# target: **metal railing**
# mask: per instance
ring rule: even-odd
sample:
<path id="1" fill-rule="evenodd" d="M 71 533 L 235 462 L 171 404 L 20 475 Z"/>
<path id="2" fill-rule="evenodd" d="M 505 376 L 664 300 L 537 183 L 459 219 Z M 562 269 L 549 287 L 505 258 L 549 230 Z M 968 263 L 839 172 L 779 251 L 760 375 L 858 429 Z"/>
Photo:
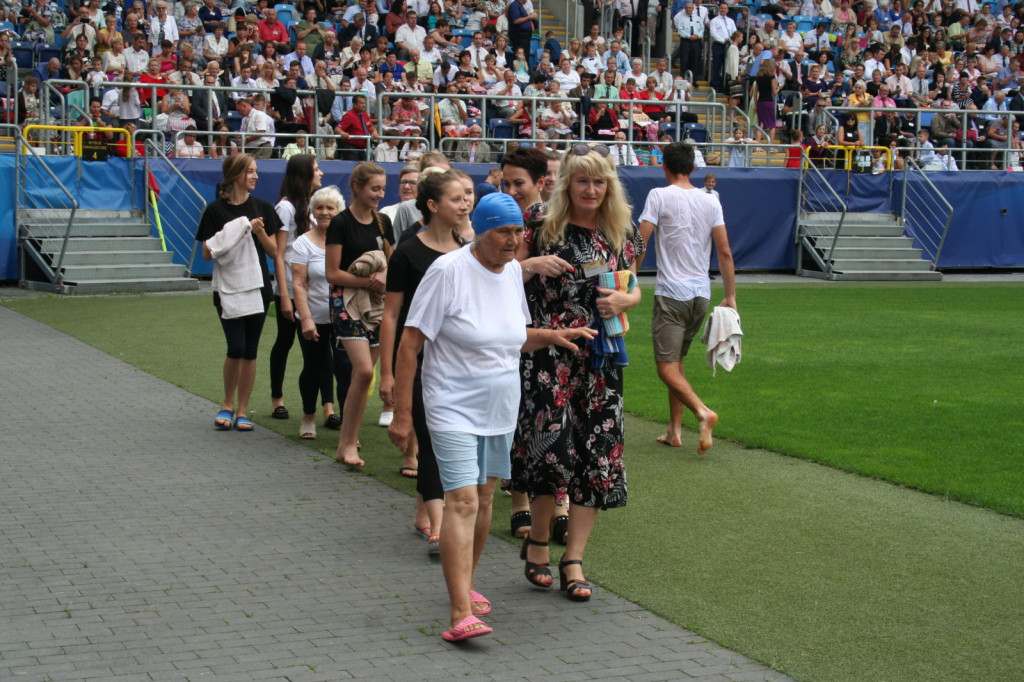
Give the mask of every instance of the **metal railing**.
<path id="1" fill-rule="evenodd" d="M 949 228 L 954 210 L 952 206 L 942 195 L 914 159 L 906 159 L 903 172 L 901 198 L 898 214 L 903 220 L 904 228 L 931 261 L 933 271 L 937 268 L 939 259 Z"/>
<path id="2" fill-rule="evenodd" d="M 173 206 L 174 210 L 164 212 L 166 218 L 160 216 L 158 206 L 152 201 L 146 200 L 147 211 L 152 225 L 156 225 L 165 251 L 167 249 L 164 234 L 166 227 L 174 232 L 175 243 L 187 244 L 191 242 L 191 250 L 186 260 L 184 252 L 177 252 L 178 256 L 184 261 L 187 275 L 192 276 L 194 261 L 198 245 L 190 228 L 198 224 L 201 216 L 207 204 L 207 200 L 182 173 L 176 164 L 171 163 L 164 152 L 164 143 L 158 139 L 147 139 L 144 144 L 144 166 L 148 177 L 153 170 L 174 175 L 180 184 L 180 191 L 168 192 L 161 192 L 159 202 Z M 173 215 L 176 220 L 166 220 Z"/>
<path id="3" fill-rule="evenodd" d="M 797 197 L 795 238 L 797 250 L 797 264 L 798 274 L 822 275 L 828 277 L 831 273 L 834 250 L 842 232 L 848 210 L 847 205 L 803 150 Z M 839 217 L 830 235 L 831 239 L 827 254 L 823 259 L 819 252 L 820 247 L 810 240 L 826 236 L 808 232 L 803 222 L 812 213 L 838 213 Z M 805 250 L 813 258 L 821 273 L 803 270 L 803 254 Z"/>
<path id="4" fill-rule="evenodd" d="M 20 285 L 25 288 L 42 286 L 58 291 L 63 291 L 63 264 L 73 223 L 79 204 L 72 193 L 61 181 L 46 162 L 27 141 L 20 130 L 15 133 L 16 158 L 15 165 L 15 183 L 16 191 L 15 222 L 19 227 L 18 239 L 20 246 Z M 36 243 L 47 238 L 61 239 L 56 261 L 46 258 Z M 50 281 L 49 285 L 30 281 L 27 277 L 27 259 L 31 259 Z M 28 215 L 25 211 L 37 211 L 33 216 L 33 226 L 43 225 L 45 234 L 34 232 L 30 235 L 26 228 L 21 227 L 22 218 Z M 61 219 L 61 213 L 64 209 L 69 211 L 66 221 Z"/>

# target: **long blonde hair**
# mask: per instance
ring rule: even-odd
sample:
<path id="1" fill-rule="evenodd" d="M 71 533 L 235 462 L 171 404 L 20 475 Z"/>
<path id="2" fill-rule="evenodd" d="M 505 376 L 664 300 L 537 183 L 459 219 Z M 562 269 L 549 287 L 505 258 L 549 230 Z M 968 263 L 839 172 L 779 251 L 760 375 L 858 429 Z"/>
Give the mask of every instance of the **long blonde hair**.
<path id="1" fill-rule="evenodd" d="M 623 189 L 614 164 L 609 156 L 603 156 L 593 151 L 583 156 L 577 155 L 570 151 L 563 158 L 556 184 L 550 199 L 546 216 L 538 234 L 537 243 L 541 247 L 563 241 L 573 208 L 569 194 L 569 187 L 572 177 L 577 174 L 603 179 L 608 183 L 604 200 L 598 209 L 597 226 L 615 252 L 619 253 L 633 228 L 632 217 L 633 209 Z"/>

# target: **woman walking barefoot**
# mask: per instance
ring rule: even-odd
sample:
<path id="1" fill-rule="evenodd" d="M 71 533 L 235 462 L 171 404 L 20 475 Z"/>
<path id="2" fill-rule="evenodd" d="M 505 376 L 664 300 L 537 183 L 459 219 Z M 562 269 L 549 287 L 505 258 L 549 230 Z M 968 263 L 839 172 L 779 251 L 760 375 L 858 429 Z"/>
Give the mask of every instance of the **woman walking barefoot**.
<path id="1" fill-rule="evenodd" d="M 270 275 L 266 256 L 276 256 L 276 242 L 273 236 L 281 227 L 280 220 L 270 203 L 250 195 L 258 180 L 257 163 L 250 154 L 236 154 L 223 162 L 223 181 L 217 186 L 217 198 L 206 207 L 199 223 L 196 240 L 201 242 L 204 260 L 214 260 L 213 299 L 227 342 L 227 355 L 223 366 L 224 400 L 214 422 L 217 430 L 253 431 L 254 425 L 248 418 L 248 404 L 254 383 L 257 351 L 271 293 Z"/>
<path id="2" fill-rule="evenodd" d="M 387 273 L 386 268 L 366 276 L 359 276 L 349 272 L 349 267 L 364 254 L 376 250 L 382 251 L 386 261 L 391 256 L 394 237 L 390 219 L 380 214 L 377 209 L 386 187 L 386 175 L 383 168 L 372 162 L 361 162 L 354 167 L 350 176 L 351 201 L 349 207 L 331 221 L 327 234 L 326 263 L 327 280 L 331 285 L 331 317 L 335 332 L 351 363 L 351 379 L 343 410 L 341 431 L 335 460 L 356 468 L 365 464 L 358 454 L 358 432 L 366 407 L 367 397 L 379 351 L 379 324 L 369 324 L 353 316 L 345 309 L 344 289 L 367 289 L 383 297 Z"/>

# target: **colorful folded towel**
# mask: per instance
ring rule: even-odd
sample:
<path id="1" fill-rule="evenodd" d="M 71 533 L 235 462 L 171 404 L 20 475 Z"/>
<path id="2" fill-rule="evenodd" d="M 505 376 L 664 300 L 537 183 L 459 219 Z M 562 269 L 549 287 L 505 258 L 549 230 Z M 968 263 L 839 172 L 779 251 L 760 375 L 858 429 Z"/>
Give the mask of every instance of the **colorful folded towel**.
<path id="1" fill-rule="evenodd" d="M 597 276 L 597 286 L 602 288 L 611 289 L 627 293 L 633 290 L 637 284 L 637 279 L 634 273 L 628 269 L 620 271 L 601 273 Z M 625 313 L 621 313 L 615 317 L 604 320 L 605 333 L 611 337 L 621 337 L 629 330 L 629 322 Z"/>

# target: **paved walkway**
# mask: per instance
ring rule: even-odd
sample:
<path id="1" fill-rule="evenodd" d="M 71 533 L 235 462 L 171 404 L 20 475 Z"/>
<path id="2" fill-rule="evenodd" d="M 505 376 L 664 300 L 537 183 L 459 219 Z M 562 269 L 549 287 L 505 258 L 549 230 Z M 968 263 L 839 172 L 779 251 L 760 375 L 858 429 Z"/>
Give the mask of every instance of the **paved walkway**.
<path id="1" fill-rule="evenodd" d="M 0 382 L 4 395 L 0 407 L 0 679 L 55 680 L 193 679 L 384 680 L 587 680 L 591 679 L 741 681 L 789 679 L 599 588 L 589 605 L 571 605 L 558 592 L 535 592 L 525 583 L 515 547 L 493 537 L 481 562 L 477 588 L 494 602 L 494 635 L 454 647 L 439 638 L 447 619 L 447 601 L 439 565 L 426 560 L 425 544 L 409 530 L 410 497 L 363 475 L 348 473 L 310 450 L 261 428 L 248 435 L 200 427 L 211 420 L 216 406 L 46 326 L 0 307 Z"/>

